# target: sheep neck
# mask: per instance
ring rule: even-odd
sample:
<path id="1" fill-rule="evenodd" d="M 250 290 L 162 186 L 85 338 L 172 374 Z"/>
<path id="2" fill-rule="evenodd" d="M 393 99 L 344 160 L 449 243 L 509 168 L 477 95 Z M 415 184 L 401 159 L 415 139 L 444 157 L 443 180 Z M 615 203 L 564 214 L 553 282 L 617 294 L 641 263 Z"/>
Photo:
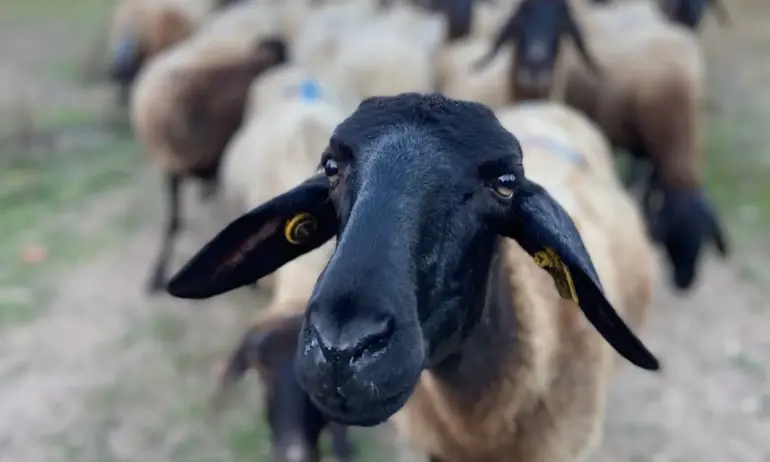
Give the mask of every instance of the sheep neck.
<path id="1" fill-rule="evenodd" d="M 494 404 L 494 397 L 500 393 L 512 361 L 516 361 L 519 342 L 520 323 L 513 308 L 515 296 L 509 275 L 510 269 L 505 257 L 505 246 L 499 246 L 490 266 L 489 270 L 487 290 L 482 314 L 477 324 L 457 353 L 430 370 L 433 376 L 440 385 L 442 390 L 459 410 L 465 409 L 474 413 L 486 413 L 484 402 Z"/>

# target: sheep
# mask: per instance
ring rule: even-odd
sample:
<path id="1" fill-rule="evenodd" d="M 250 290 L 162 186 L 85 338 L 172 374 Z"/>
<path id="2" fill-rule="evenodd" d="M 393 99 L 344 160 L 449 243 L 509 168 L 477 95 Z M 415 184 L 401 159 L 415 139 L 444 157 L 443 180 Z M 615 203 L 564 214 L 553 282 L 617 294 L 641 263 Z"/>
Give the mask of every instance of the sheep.
<path id="1" fill-rule="evenodd" d="M 143 65 L 155 55 L 188 37 L 214 12 L 238 0 L 122 0 L 114 10 L 108 39 L 110 54 L 109 74 L 112 80 L 119 84 L 124 96 L 128 96 L 130 87 Z"/>
<path id="2" fill-rule="evenodd" d="M 329 421 L 310 400 L 298 383 L 293 367 L 298 335 L 302 324 L 304 304 L 295 302 L 294 306 L 274 307 L 275 311 L 267 311 L 242 338 L 230 356 L 219 380 L 219 388 L 212 401 L 216 410 L 221 406 L 229 389 L 242 378 L 249 368 L 255 368 L 264 387 L 263 397 L 265 417 L 271 432 L 270 462 L 320 462 L 319 439 L 323 431 L 328 429 L 332 440 L 332 453 L 339 462 L 352 461 L 353 447 L 349 439 L 347 427 Z"/>
<path id="3" fill-rule="evenodd" d="M 139 75 L 131 96 L 131 121 L 138 139 L 151 159 L 164 174 L 169 202 L 169 211 L 161 246 L 148 287 L 150 294 L 161 290 L 165 286 L 166 270 L 175 237 L 180 229 L 179 188 L 184 178 L 193 177 L 203 180 L 202 198 L 211 197 L 216 190 L 216 179 L 221 155 L 227 143 L 240 125 L 249 86 L 252 80 L 267 68 L 286 61 L 286 47 L 282 40 L 271 35 L 271 20 L 266 9 L 259 9 L 254 5 L 242 4 L 222 13 L 187 40 L 174 46 L 148 63 Z"/>
<path id="4" fill-rule="evenodd" d="M 203 248 L 169 281 L 167 292 L 183 299 L 206 299 L 254 281 L 339 235 L 334 252 L 314 287 L 305 312 L 294 366 L 300 384 L 320 410 L 336 423 L 371 427 L 392 418 L 436 460 L 448 462 L 484 461 L 573 461 L 597 444 L 614 357 L 607 343 L 636 367 L 659 371 L 659 362 L 630 329 L 613 305 L 637 327 L 650 298 L 644 289 L 634 304 L 625 305 L 613 252 L 616 237 L 600 219 L 592 217 L 594 194 L 608 198 L 624 194 L 620 188 L 601 188 L 588 178 L 579 183 L 587 188 L 556 185 L 575 194 L 565 203 L 572 215 L 526 173 L 520 144 L 484 104 L 449 99 L 439 94 L 410 94 L 368 98 L 335 130 L 322 157 L 323 171 L 229 224 Z M 314 230 L 294 245 L 283 237 L 283 227 L 301 212 L 315 218 Z M 626 229 L 637 245 L 644 246 L 644 229 Z M 538 176 L 546 181 L 558 156 L 552 156 Z M 618 213 L 634 216 L 626 201 L 617 201 Z M 649 281 L 638 280 L 633 285 L 648 287 Z"/>
<path id="5" fill-rule="evenodd" d="M 721 25 L 726 25 L 730 22 L 725 6 L 721 0 L 659 0 L 660 6 L 662 10 L 670 20 L 683 25 L 692 30 L 697 30 L 699 27 L 706 10 L 710 6 L 714 9 L 717 19 Z"/>
<path id="6" fill-rule="evenodd" d="M 599 72 L 589 70 L 572 58 L 563 65 L 563 100 L 595 121 L 602 129 L 614 147 L 628 152 L 632 158 L 651 164 L 652 171 L 642 203 L 651 235 L 664 249 L 671 268 L 671 282 L 679 290 L 688 291 L 696 281 L 702 248 L 709 242 L 714 243 L 720 256 L 726 257 L 729 251 L 726 237 L 713 206 L 703 190 L 700 150 L 698 144 L 698 116 L 703 97 L 703 56 L 696 37 L 685 28 L 668 23 L 653 6 L 638 1 L 581 10 L 591 49 L 601 68 Z M 530 5 L 546 26 L 541 28 L 531 21 L 517 31 L 522 37 L 540 32 L 549 37 L 558 37 L 560 32 L 555 25 L 564 22 L 574 23 L 565 0 L 551 0 Z M 545 97 L 556 83 L 549 72 L 535 82 L 519 78 L 520 71 L 514 71 L 515 98 Z M 549 68 L 557 56 L 552 52 L 545 65 L 523 62 L 523 69 Z M 657 206 L 651 198 L 661 196 L 662 205 Z M 630 176 L 625 179 L 628 186 L 635 179 Z"/>

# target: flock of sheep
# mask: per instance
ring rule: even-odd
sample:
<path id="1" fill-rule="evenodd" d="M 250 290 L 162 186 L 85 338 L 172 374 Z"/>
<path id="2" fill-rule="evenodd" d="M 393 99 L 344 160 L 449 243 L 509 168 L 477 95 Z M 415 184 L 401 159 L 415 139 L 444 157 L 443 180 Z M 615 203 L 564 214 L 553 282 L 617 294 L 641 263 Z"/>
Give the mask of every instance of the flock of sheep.
<path id="1" fill-rule="evenodd" d="M 548 462 L 585 460 L 600 443 L 609 382 L 619 364 L 616 352 L 641 369 L 659 370 L 658 360 L 633 333 L 642 327 L 651 307 L 656 245 L 665 251 L 673 285 L 686 290 L 696 281 L 703 250 L 710 243 L 727 256 L 727 239 L 704 190 L 699 132 L 704 93 L 704 58 L 696 31 L 710 1 L 704 0 L 399 0 L 122 0 L 115 11 L 111 39 L 111 75 L 126 94 L 135 135 L 165 178 L 169 209 L 161 246 L 147 289 L 189 299 L 204 299 L 245 286 L 273 293 L 271 301 L 239 342 L 222 373 L 221 392 L 254 367 L 265 385 L 265 412 L 274 436 L 271 461 L 319 461 L 318 436 L 329 428 L 335 457 L 345 461 L 354 457 L 345 426 L 371 426 L 387 421 L 434 462 L 522 461 Z M 202 201 L 216 197 L 234 219 L 170 279 L 167 268 L 181 224 L 180 187 L 185 179 L 198 179 Z M 613 149 L 625 151 L 633 161 L 622 181 L 613 166 Z"/>

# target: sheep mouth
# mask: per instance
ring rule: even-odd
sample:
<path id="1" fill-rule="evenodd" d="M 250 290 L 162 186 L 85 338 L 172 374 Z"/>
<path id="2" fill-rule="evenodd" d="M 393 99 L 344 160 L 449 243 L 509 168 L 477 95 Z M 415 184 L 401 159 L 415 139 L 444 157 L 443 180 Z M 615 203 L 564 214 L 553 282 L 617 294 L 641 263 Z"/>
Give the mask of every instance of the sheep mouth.
<path id="1" fill-rule="evenodd" d="M 355 400 L 347 399 L 336 393 L 332 396 L 326 395 L 318 396 L 310 393 L 311 400 L 328 419 L 337 423 L 350 426 L 372 427 L 383 423 L 403 407 L 413 392 L 414 386 L 410 386 L 384 398 L 379 396 L 375 399 L 369 399 Z"/>

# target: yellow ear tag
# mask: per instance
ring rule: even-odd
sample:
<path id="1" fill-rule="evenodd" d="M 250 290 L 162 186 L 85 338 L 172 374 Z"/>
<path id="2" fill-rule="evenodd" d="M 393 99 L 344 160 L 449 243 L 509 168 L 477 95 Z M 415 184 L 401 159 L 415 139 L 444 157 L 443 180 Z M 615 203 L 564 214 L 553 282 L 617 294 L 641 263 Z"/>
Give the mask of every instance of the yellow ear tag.
<path id="1" fill-rule="evenodd" d="M 554 281 L 560 296 L 565 299 L 578 303 L 578 298 L 574 284 L 569 270 L 560 258 L 552 248 L 547 248 L 534 254 L 533 259 L 536 265 L 544 269 L 550 274 Z"/>
<path id="2" fill-rule="evenodd" d="M 311 237 L 316 230 L 317 226 L 317 221 L 311 214 L 302 212 L 296 215 L 287 222 L 284 227 L 284 235 L 286 240 L 292 244 L 299 245 Z"/>

